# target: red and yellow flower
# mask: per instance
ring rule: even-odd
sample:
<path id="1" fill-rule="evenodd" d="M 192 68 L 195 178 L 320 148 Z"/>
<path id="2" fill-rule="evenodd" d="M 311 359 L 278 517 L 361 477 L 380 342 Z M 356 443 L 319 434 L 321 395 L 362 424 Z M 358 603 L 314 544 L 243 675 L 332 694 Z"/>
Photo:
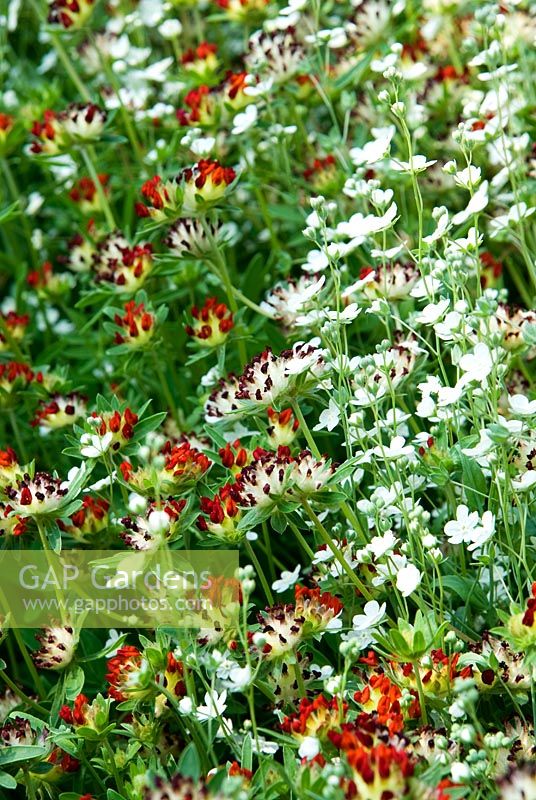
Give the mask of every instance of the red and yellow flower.
<path id="1" fill-rule="evenodd" d="M 217 347 L 225 342 L 230 331 L 234 327 L 233 316 L 225 304 L 220 302 L 216 298 L 212 297 L 207 299 L 201 308 L 196 306 L 192 307 L 191 312 L 193 319 L 191 325 L 187 325 L 185 329 L 188 336 L 192 337 L 201 345 L 205 347 Z"/>

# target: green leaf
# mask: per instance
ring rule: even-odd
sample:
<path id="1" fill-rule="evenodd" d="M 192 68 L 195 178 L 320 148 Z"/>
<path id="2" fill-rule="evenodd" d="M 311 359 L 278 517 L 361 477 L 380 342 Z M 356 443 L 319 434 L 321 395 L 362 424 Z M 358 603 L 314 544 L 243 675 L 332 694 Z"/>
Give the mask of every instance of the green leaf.
<path id="1" fill-rule="evenodd" d="M 181 774 L 191 778 L 195 781 L 199 780 L 201 773 L 201 764 L 198 752 L 194 743 L 190 742 L 182 753 L 178 763 L 178 770 Z"/>
<path id="2" fill-rule="evenodd" d="M 82 657 L 77 659 L 79 663 L 84 663 L 100 659 L 106 657 L 108 654 L 122 646 L 126 639 L 128 635 L 127 633 L 120 635 L 117 639 L 115 639 L 111 642 L 104 648 L 99 651 L 88 656 Z"/>
<path id="3" fill-rule="evenodd" d="M 107 791 L 107 800 L 126 800 L 126 798 L 122 795 L 116 791 L 110 788 Z"/>
<path id="4" fill-rule="evenodd" d="M 462 469 L 462 478 L 465 489 L 468 505 L 473 508 L 477 508 L 480 514 L 484 511 L 484 501 L 488 495 L 488 488 L 486 479 L 480 467 L 475 460 L 466 456 L 460 452 L 460 461 Z"/>
<path id="5" fill-rule="evenodd" d="M 1 786 L 7 789 L 17 789 L 17 781 L 9 774 L 4 772 L 0 772 L 0 786 Z"/>
<path id="6" fill-rule="evenodd" d="M 84 672 L 80 666 L 75 666 L 70 671 L 65 680 L 65 692 L 67 700 L 73 701 L 81 692 L 85 681 L 85 676 Z"/>
<path id="7" fill-rule="evenodd" d="M 15 762 L 31 760 L 35 758 L 39 758 L 47 753 L 47 749 L 42 746 L 24 746 L 9 746 L 5 747 L 0 750 L 0 766 L 4 766 Z"/>
<path id="8" fill-rule="evenodd" d="M 241 761 L 241 765 L 243 769 L 252 770 L 252 739 L 250 733 L 246 733 L 244 739 L 242 748 Z"/>
<path id="9" fill-rule="evenodd" d="M 276 510 L 273 514 L 270 519 L 270 523 L 273 529 L 279 533 L 283 533 L 286 529 L 288 525 L 288 520 L 285 514 L 278 510 Z"/>
<path id="10" fill-rule="evenodd" d="M 442 581 L 443 587 L 451 590 L 457 594 L 467 605 L 473 606 L 476 610 L 483 611 L 487 609 L 489 605 L 487 598 L 479 584 L 471 578 L 453 574 L 442 577 Z"/>

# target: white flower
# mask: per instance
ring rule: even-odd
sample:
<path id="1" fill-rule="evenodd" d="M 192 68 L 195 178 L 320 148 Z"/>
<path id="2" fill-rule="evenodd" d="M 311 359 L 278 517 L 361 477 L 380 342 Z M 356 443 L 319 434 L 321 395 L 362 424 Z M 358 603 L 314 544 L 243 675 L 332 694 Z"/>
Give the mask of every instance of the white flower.
<path id="1" fill-rule="evenodd" d="M 460 225 L 467 221 L 468 219 L 484 210 L 488 204 L 489 200 L 488 195 L 488 181 L 484 181 L 479 188 L 471 198 L 466 208 L 453 216 L 452 221 L 454 225 Z"/>
<path id="2" fill-rule="evenodd" d="M 525 395 L 517 394 L 508 396 L 508 404 L 513 414 L 519 416 L 530 416 L 536 414 L 536 400 L 530 401 Z"/>
<path id="3" fill-rule="evenodd" d="M 401 172 L 414 173 L 418 173 L 423 171 L 437 162 L 435 161 L 437 160 L 427 161 L 425 156 L 421 155 L 413 155 L 409 161 L 397 161 L 393 160 L 391 163 L 391 168 L 396 171 Z"/>
<path id="4" fill-rule="evenodd" d="M 512 480 L 512 488 L 516 491 L 522 492 L 527 490 L 531 488 L 536 482 L 536 470 L 529 470 L 522 474 L 520 479 L 516 481 Z"/>
<path id="5" fill-rule="evenodd" d="M 415 284 L 410 293 L 411 296 L 417 299 L 421 299 L 428 298 L 438 292 L 442 284 L 438 279 L 432 276 L 425 276 Z"/>
<path id="6" fill-rule="evenodd" d="M 198 138 L 192 141 L 189 146 L 191 151 L 197 156 L 201 157 L 205 157 L 209 155 L 212 151 L 215 145 L 216 141 L 214 137 L 207 136 Z"/>
<path id="7" fill-rule="evenodd" d="M 150 532 L 156 534 L 168 531 L 170 526 L 170 517 L 164 510 L 154 510 L 149 515 L 147 519 L 147 526 Z"/>
<path id="8" fill-rule="evenodd" d="M 25 213 L 31 216 L 37 213 L 40 209 L 45 201 L 45 197 L 35 190 L 34 192 L 31 192 L 29 196 Z"/>
<path id="9" fill-rule="evenodd" d="M 457 762 L 453 762 L 451 766 L 451 776 L 454 783 L 463 783 L 471 781 L 472 775 L 470 766 L 464 762 L 459 761 Z"/>
<path id="10" fill-rule="evenodd" d="M 177 19 L 167 19 L 159 26 L 158 30 L 161 36 L 166 39 L 170 40 L 176 38 L 182 31 L 182 26 L 181 22 Z"/>
<path id="11" fill-rule="evenodd" d="M 353 617 L 352 624 L 354 631 L 365 631 L 378 626 L 385 615 L 386 603 L 382 603 L 381 607 L 375 599 L 366 603 L 363 609 L 363 613 Z"/>
<path id="12" fill-rule="evenodd" d="M 371 234 L 379 232 L 391 227 L 397 213 L 397 205 L 393 202 L 387 210 L 384 215 L 379 217 L 373 214 L 364 216 L 362 213 L 356 213 L 346 222 L 342 222 L 337 225 L 337 233 L 347 236 L 353 240 L 350 244 L 354 248 L 358 246 Z"/>
<path id="13" fill-rule="evenodd" d="M 466 189 L 476 188 L 480 182 L 481 178 L 481 169 L 472 165 L 458 172 L 454 176 L 454 178 L 456 185 Z"/>
<path id="14" fill-rule="evenodd" d="M 374 164 L 383 159 L 389 152 L 391 142 L 395 132 L 395 126 L 391 126 L 384 128 L 371 129 L 375 137 L 373 141 L 368 142 L 362 147 L 355 147 L 350 150 L 350 157 L 354 165 L 358 166 Z"/>
<path id="15" fill-rule="evenodd" d="M 308 253 L 307 256 L 306 263 L 302 266 L 302 270 L 311 273 L 315 273 L 320 272 L 327 268 L 329 264 L 328 256 L 323 251 L 313 250 Z"/>
<path id="16" fill-rule="evenodd" d="M 108 432 L 102 437 L 96 434 L 83 433 L 80 439 L 81 446 L 81 455 L 82 455 L 88 458 L 98 458 L 106 453 L 112 443 L 113 437 L 112 432 Z"/>
<path id="17" fill-rule="evenodd" d="M 377 559 L 393 551 L 393 550 L 397 543 L 397 540 L 392 531 L 388 531 L 382 536 L 374 536 L 367 546 L 367 550 Z"/>
<path id="18" fill-rule="evenodd" d="M 495 531 L 495 517 L 488 509 L 482 516 L 481 525 L 474 534 L 471 542 L 468 546 L 469 552 L 479 548 L 492 537 Z"/>
<path id="19" fill-rule="evenodd" d="M 178 709 L 180 714 L 187 715 L 191 714 L 193 710 L 193 702 L 191 698 L 185 695 L 178 703 Z"/>
<path id="20" fill-rule="evenodd" d="M 235 115 L 233 123 L 232 133 L 236 135 L 242 134 L 256 123 L 258 116 L 258 110 L 256 105 L 252 103 L 247 106 L 245 110 Z"/>
<path id="21" fill-rule="evenodd" d="M 304 758 L 308 760 L 311 760 L 317 756 L 320 751 L 320 743 L 317 737 L 307 736 L 302 741 L 299 748 L 298 753 L 300 758 Z"/>
<path id="22" fill-rule="evenodd" d="M 162 0 L 141 0 L 138 7 L 138 12 L 140 20 L 146 28 L 153 28 L 161 21 L 164 15 L 164 5 Z"/>
<path id="23" fill-rule="evenodd" d="M 462 448 L 462 453 L 479 461 L 479 462 L 494 449 L 495 445 L 486 430 L 482 430 L 480 433 L 480 438 L 478 443 L 473 448 Z"/>
<path id="24" fill-rule="evenodd" d="M 422 575 L 418 568 L 412 564 L 409 564 L 399 569 L 396 580 L 396 587 L 404 597 L 406 597 L 413 593 L 419 586 L 422 580 Z"/>
<path id="25" fill-rule="evenodd" d="M 198 706 L 196 713 L 197 720 L 206 721 L 222 716 L 226 709 L 227 690 L 223 690 L 221 694 L 214 690 L 210 690 L 205 693 L 204 698 L 205 705 Z"/>
<path id="26" fill-rule="evenodd" d="M 238 665 L 234 665 L 230 670 L 227 677 L 227 681 L 230 691 L 241 691 L 250 685 L 251 680 L 251 669 L 248 665 L 241 667 Z"/>
<path id="27" fill-rule="evenodd" d="M 328 408 L 322 411 L 320 415 L 318 424 L 312 429 L 315 431 L 319 431 L 325 429 L 331 431 L 339 425 L 340 419 L 340 410 L 338 405 L 333 398 L 330 398 Z"/>
<path id="28" fill-rule="evenodd" d="M 391 439 L 389 446 L 378 446 L 373 449 L 373 453 L 380 458 L 389 459 L 409 455 L 413 453 L 413 447 L 410 445 L 406 445 L 404 437 L 400 436 L 396 436 Z"/>
<path id="29" fill-rule="evenodd" d="M 475 381 L 481 384 L 485 382 L 493 368 L 493 361 L 491 356 L 491 352 L 487 344 L 480 342 L 474 348 L 473 353 L 469 353 L 462 356 L 459 362 L 460 369 L 465 373 L 460 379 L 457 384 L 458 387 L 462 387 L 471 382 Z"/>
<path id="30" fill-rule="evenodd" d="M 432 214 L 436 220 L 437 226 L 435 231 L 431 234 L 423 238 L 423 241 L 428 244 L 432 244 L 442 238 L 450 227 L 448 210 L 444 206 L 433 210 L 439 212 L 437 215 Z"/>
<path id="31" fill-rule="evenodd" d="M 526 203 L 520 202 L 511 207 L 507 214 L 501 215 L 494 218 L 490 221 L 490 232 L 492 237 L 496 236 L 502 230 L 519 223 L 521 219 L 525 218 L 533 214 L 536 209 L 536 207 L 528 207 Z"/>
<path id="32" fill-rule="evenodd" d="M 290 588 L 295 585 L 299 577 L 301 569 L 301 565 L 298 564 L 292 572 L 288 571 L 282 571 L 280 578 L 272 583 L 272 588 L 275 592 L 280 593 L 287 591 Z"/>
<path id="33" fill-rule="evenodd" d="M 444 527 L 444 531 L 447 538 L 451 544 L 459 544 L 473 541 L 474 532 L 476 531 L 480 524 L 478 512 L 470 512 L 467 506 L 462 504 L 456 509 L 456 520 L 452 520 L 446 523 Z"/>
<path id="34" fill-rule="evenodd" d="M 429 325 L 436 323 L 444 314 L 450 304 L 449 300 L 445 298 L 436 303 L 430 303 L 416 316 L 415 321 L 420 324 Z"/>

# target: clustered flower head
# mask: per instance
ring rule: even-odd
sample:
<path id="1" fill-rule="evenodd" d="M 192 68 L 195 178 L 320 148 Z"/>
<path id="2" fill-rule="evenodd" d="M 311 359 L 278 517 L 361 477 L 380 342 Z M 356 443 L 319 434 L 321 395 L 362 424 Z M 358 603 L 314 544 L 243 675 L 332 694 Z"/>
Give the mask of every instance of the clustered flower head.
<path id="1" fill-rule="evenodd" d="M 120 232 L 114 232 L 100 242 L 93 256 L 92 269 L 97 283 L 109 284 L 118 291 L 126 291 L 133 292 L 143 285 L 153 268 L 152 246 L 148 243 L 142 244 L 130 245 L 126 238 Z"/>
<path id="2" fill-rule="evenodd" d="M 136 203 L 136 212 L 141 218 L 149 217 L 157 221 L 171 221 L 175 218 L 197 214 L 215 204 L 222 198 L 231 184 L 235 181 L 236 173 L 232 167 L 224 167 L 216 159 L 202 159 L 192 166 L 184 168 L 175 178 L 164 180 L 157 175 L 145 182 L 141 188 L 141 193 L 146 203 Z"/>
<path id="3" fill-rule="evenodd" d="M 43 120 L 34 122 L 32 129 L 34 140 L 31 147 L 33 153 L 37 154 L 52 155 L 59 153 L 75 144 L 91 142 L 99 139 L 103 131 L 107 116 L 106 111 L 94 104 L 72 103 L 64 111 L 58 112 L 48 109 L 44 111 Z"/>
<path id="4" fill-rule="evenodd" d="M 186 333 L 197 341 L 201 345 L 207 347 L 215 347 L 220 345 L 226 340 L 227 336 L 234 326 L 232 314 L 224 303 L 219 302 L 216 298 L 212 297 L 207 299 L 201 308 L 195 306 L 190 310 L 193 318 L 191 325 L 186 326 Z"/>

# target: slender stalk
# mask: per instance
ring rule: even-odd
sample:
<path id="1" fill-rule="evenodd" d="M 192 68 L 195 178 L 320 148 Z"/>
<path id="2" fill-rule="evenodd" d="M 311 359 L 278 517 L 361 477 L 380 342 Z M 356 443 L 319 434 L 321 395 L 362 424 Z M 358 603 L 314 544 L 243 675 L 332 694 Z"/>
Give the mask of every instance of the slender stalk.
<path id="1" fill-rule="evenodd" d="M 420 707 L 423 724 L 425 727 L 428 723 L 428 720 L 426 708 L 425 697 L 421 678 L 419 668 L 418 662 L 414 662 L 413 667 L 416 681 Z"/>
<path id="2" fill-rule="evenodd" d="M 315 442 L 311 432 L 306 422 L 298 402 L 294 399 L 291 404 L 304 436 L 311 452 L 317 459 L 321 458 L 320 452 Z"/>
<path id="3" fill-rule="evenodd" d="M 104 739 L 104 746 L 108 756 L 110 763 L 110 768 L 111 772 L 116 784 L 117 789 L 121 795 L 125 795 L 125 789 L 124 784 L 122 778 L 117 769 L 117 766 L 115 760 L 115 755 L 112 747 L 108 739 Z"/>
<path id="4" fill-rule="evenodd" d="M 351 581 L 367 600 L 373 599 L 371 593 L 358 577 L 341 553 L 337 546 L 309 504 L 306 498 L 302 497 L 302 504 L 304 509 L 320 535 L 322 540 L 329 548 L 340 565 Z"/>
<path id="5" fill-rule="evenodd" d="M 116 230 L 117 226 L 111 208 L 102 185 L 99 179 L 94 163 L 94 150 L 88 146 L 80 149 L 84 162 L 96 189 L 103 212 L 110 231 Z"/>
<path id="6" fill-rule="evenodd" d="M 49 711 L 48 709 L 36 702 L 23 691 L 4 671 L 0 670 L 0 678 L 18 697 L 35 710 L 40 713 L 48 715 Z"/>
<path id="7" fill-rule="evenodd" d="M 37 671 L 34 663 L 28 652 L 19 630 L 16 628 L 12 628 L 13 633 L 21 654 L 30 674 L 34 685 L 40 698 L 42 699 L 46 696 L 46 692 L 40 677 Z"/>
<path id="8" fill-rule="evenodd" d="M 264 574 L 264 571 L 250 543 L 246 538 L 245 542 L 245 546 L 249 556 L 253 563 L 269 604 L 269 605 L 273 605 L 274 601 L 272 593 L 269 585 Z"/>
<path id="9" fill-rule="evenodd" d="M 302 698 L 306 697 L 306 689 L 303 678 L 303 675 L 299 665 L 297 652 L 295 650 L 295 655 L 294 672 L 300 696 Z"/>

